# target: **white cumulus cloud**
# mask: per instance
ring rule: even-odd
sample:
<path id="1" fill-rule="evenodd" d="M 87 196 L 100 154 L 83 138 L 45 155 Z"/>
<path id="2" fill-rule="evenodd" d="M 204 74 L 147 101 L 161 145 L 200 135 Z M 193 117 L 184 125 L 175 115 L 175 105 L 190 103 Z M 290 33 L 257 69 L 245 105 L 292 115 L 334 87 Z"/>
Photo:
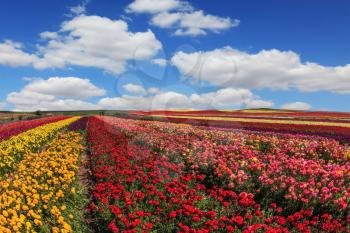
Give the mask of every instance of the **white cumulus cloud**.
<path id="1" fill-rule="evenodd" d="M 246 108 L 270 108 L 274 106 L 274 105 L 273 101 L 270 101 L 258 99 L 249 99 L 251 100 L 247 100 L 245 103 Z"/>
<path id="2" fill-rule="evenodd" d="M 251 91 L 244 89 L 226 88 L 211 92 L 203 93 L 194 93 L 188 96 L 184 94 L 173 91 L 162 91 L 156 88 L 145 89 L 141 86 L 132 84 L 128 84 L 123 87 L 128 87 L 134 91 L 135 95 L 125 95 L 113 98 L 109 97 L 101 99 L 98 104 L 101 108 L 114 109 L 124 109 L 128 110 L 137 109 L 182 109 L 186 108 L 197 109 L 220 108 L 228 108 L 233 107 L 237 108 L 248 107 L 273 107 L 273 102 L 260 99 L 259 97 L 254 95 Z M 141 90 L 144 90 L 143 95 L 139 95 Z"/>
<path id="3" fill-rule="evenodd" d="M 121 20 L 112 20 L 105 17 L 80 15 L 62 24 L 60 31 L 60 37 L 48 41 L 46 45 L 43 46 L 39 49 L 42 56 L 39 62 L 35 63 L 36 68 L 61 67 L 72 65 L 90 67 L 96 67 L 114 73 L 119 74 L 125 71 L 128 60 L 141 60 L 150 58 L 154 56 L 162 46 L 151 31 L 133 33 L 128 30 L 128 24 Z"/>
<path id="4" fill-rule="evenodd" d="M 126 8 L 127 12 L 140 13 L 147 13 L 154 14 L 156 13 L 178 9 L 188 8 L 188 4 L 184 2 L 177 0 L 135 0 Z"/>
<path id="5" fill-rule="evenodd" d="M 153 59 L 152 62 L 152 63 L 162 67 L 165 67 L 167 64 L 167 60 L 166 59 L 158 58 L 157 59 Z"/>
<path id="6" fill-rule="evenodd" d="M 70 7 L 70 16 L 79 15 L 86 13 L 86 8 L 90 1 L 91 0 L 83 0 L 80 4 L 76 6 Z"/>
<path id="7" fill-rule="evenodd" d="M 34 55 L 27 53 L 22 50 L 23 49 L 23 45 L 9 40 L 7 40 L 2 43 L 0 43 L 0 65 L 8 65 L 13 67 L 24 66 L 29 66 L 36 62 L 37 62 L 38 59 L 36 55 Z"/>
<path id="8" fill-rule="evenodd" d="M 23 51 L 21 44 L 10 41 L 6 41 L 0 44 L 0 64 L 14 66 L 33 66 L 38 69 L 53 68 L 63 68 L 69 66 L 73 66 L 92 67 L 99 68 L 111 73 L 118 74 L 124 72 L 129 61 L 136 60 L 134 61 L 149 59 L 156 55 L 163 45 L 157 39 L 153 32 L 149 30 L 144 32 L 133 32 L 129 31 L 127 22 L 120 20 L 115 20 L 104 17 L 94 16 L 79 15 L 61 24 L 60 30 L 56 32 L 44 32 L 39 35 L 44 42 L 37 46 L 37 51 L 31 54 Z"/>
<path id="9" fill-rule="evenodd" d="M 101 96 L 105 95 L 106 91 L 92 84 L 89 79 L 83 79 L 75 77 L 52 77 L 46 80 L 40 79 L 34 80 L 30 83 L 24 87 L 23 91 L 28 92 L 33 92 L 67 98 L 83 99 L 96 96 Z"/>
<path id="10" fill-rule="evenodd" d="M 139 95 L 146 95 L 147 93 L 147 92 L 143 86 L 138 85 L 130 83 L 127 84 L 122 87 L 127 91 L 132 94 Z"/>
<path id="11" fill-rule="evenodd" d="M 147 89 L 140 85 L 129 83 L 122 87 L 129 93 L 118 97 L 104 97 L 98 100 L 96 104 L 85 100 L 86 98 L 105 95 L 105 90 L 94 86 L 89 80 L 73 77 L 63 78 L 65 77 L 53 77 L 46 80 L 38 79 L 31 79 L 28 84 L 19 91 L 9 93 L 6 99 L 7 104 L 14 105 L 14 109 L 20 111 L 51 110 L 80 110 L 99 109 L 132 110 L 179 109 L 211 109 L 255 107 L 269 107 L 273 106 L 273 102 L 264 100 L 253 94 L 250 90 L 241 88 L 225 88 L 210 92 L 202 93 L 195 93 L 187 95 L 174 91 L 163 91 L 157 88 L 153 87 Z"/>
<path id="12" fill-rule="evenodd" d="M 263 50 L 257 53 L 252 54 L 234 49 L 230 47 L 209 51 L 201 51 L 189 53 L 179 51 L 171 59 L 171 63 L 176 66 L 183 76 L 195 82 L 208 82 L 213 85 L 220 87 L 236 87 L 251 89 L 260 89 L 285 90 L 293 88 L 306 92 L 323 91 L 327 91 L 339 93 L 350 93 L 350 64 L 342 66 L 338 66 L 330 67 L 311 62 L 302 62 L 299 55 L 291 51 L 280 51 L 276 49 L 268 50 Z"/>
<path id="13" fill-rule="evenodd" d="M 153 87 L 152 87 L 150 88 L 148 88 L 147 91 L 148 94 L 158 94 L 162 92 L 157 88 Z"/>
<path id="14" fill-rule="evenodd" d="M 248 90 L 247 89 L 243 89 L 225 88 L 226 89 L 221 89 L 217 91 L 201 94 L 193 94 L 189 97 L 191 101 L 194 106 L 200 106 L 203 108 L 209 108 L 214 106 L 221 107 L 225 107 L 233 105 L 241 105 L 245 103 L 245 101 L 249 100 L 249 99 L 253 98 L 253 94 Z"/>
<path id="15" fill-rule="evenodd" d="M 47 101 L 41 100 L 38 104 L 34 105 L 15 105 L 18 107 L 12 110 L 14 111 L 34 111 L 38 110 L 43 111 L 59 111 L 80 110 L 97 110 L 101 108 L 98 105 L 91 103 L 79 100 L 71 99 L 56 99 L 52 101 Z"/>
<path id="16" fill-rule="evenodd" d="M 282 109 L 293 110 L 309 110 L 313 107 L 309 104 L 304 102 L 294 102 L 292 103 L 287 103 L 281 106 Z"/>
<path id="17" fill-rule="evenodd" d="M 38 79 L 40 80 L 33 80 L 18 92 L 12 92 L 8 94 L 6 99 L 7 103 L 14 105 L 16 110 L 30 111 L 37 110 L 51 110 L 94 109 L 98 108 L 97 105 L 83 101 L 86 98 L 105 95 L 105 90 L 95 86 L 88 79 L 84 79 L 73 77 L 53 77 L 46 80 Z"/>
<path id="18" fill-rule="evenodd" d="M 177 0 L 134 0 L 127 8 L 127 12 L 140 13 L 147 13 L 152 15 L 151 24 L 163 28 L 174 28 L 175 30 L 174 35 L 181 36 L 194 36 L 205 35 L 209 32 L 219 32 L 239 25 L 240 21 L 236 19 L 226 18 L 209 14 L 205 14 L 203 10 L 194 10 L 194 9 L 189 2 Z"/>
<path id="19" fill-rule="evenodd" d="M 99 101 L 98 105 L 105 109 L 120 109 L 125 110 L 160 109 L 186 108 L 189 106 L 189 100 L 187 96 L 176 92 L 165 92 L 161 93 L 151 96 L 126 96 L 111 98 L 104 98 Z"/>
<path id="20" fill-rule="evenodd" d="M 45 39 L 54 39 L 58 38 L 58 33 L 54 32 L 46 31 L 40 33 L 40 38 Z"/>

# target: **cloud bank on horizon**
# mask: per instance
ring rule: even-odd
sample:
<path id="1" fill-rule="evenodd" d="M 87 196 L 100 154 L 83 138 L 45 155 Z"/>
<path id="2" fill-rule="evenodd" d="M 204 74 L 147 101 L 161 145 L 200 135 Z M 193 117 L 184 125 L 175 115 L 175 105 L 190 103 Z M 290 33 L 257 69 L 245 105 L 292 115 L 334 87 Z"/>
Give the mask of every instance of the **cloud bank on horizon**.
<path id="1" fill-rule="evenodd" d="M 86 13 L 89 1 L 85 1 L 71 8 L 66 20 L 54 31 L 42 31 L 38 37 L 34 49 L 27 49 L 27 42 L 2 38 L 0 45 L 0 66 L 12 69 L 28 68 L 38 73 L 39 78 L 27 79 L 25 85 L 7 93 L 5 99 L 0 101 L 0 109 L 8 109 L 20 111 L 45 110 L 59 110 L 116 109 L 131 110 L 135 109 L 234 108 L 278 108 L 300 110 L 313 110 L 312 104 L 297 100 L 276 105 L 274 99 L 265 98 L 255 92 L 263 93 L 264 90 L 282 92 L 295 90 L 301 93 L 324 92 L 336 95 L 350 95 L 350 64 L 331 66 L 325 66 L 312 61 L 302 61 L 300 55 L 290 50 L 272 49 L 263 49 L 257 52 L 248 52 L 229 45 L 212 49 L 205 48 L 195 51 L 177 50 L 171 51 L 169 57 L 159 57 L 162 51 L 167 50 L 167 42 L 159 37 L 154 30 L 165 30 L 169 41 L 178 37 L 205 40 L 207 36 L 225 36 L 220 34 L 241 26 L 241 21 L 233 17 L 215 15 L 193 6 L 190 2 L 178 0 L 135 0 L 122 7 L 128 16 L 134 19 L 130 22 L 120 15 L 113 18 Z M 192 88 L 192 93 L 184 93 L 178 88 L 171 90 L 167 85 L 150 83 L 146 85 L 130 81 L 122 85 L 123 93 L 114 96 L 100 84 L 104 82 L 103 77 L 97 82 L 92 82 L 85 72 L 80 76 L 48 76 L 39 74 L 48 70 L 69 72 L 70 69 L 94 69 L 101 73 L 118 79 L 120 75 L 132 71 L 139 62 L 148 63 L 162 70 L 175 69 L 177 73 L 176 82 Z M 149 17 L 145 30 L 136 30 L 129 24 L 137 24 L 138 16 Z"/>

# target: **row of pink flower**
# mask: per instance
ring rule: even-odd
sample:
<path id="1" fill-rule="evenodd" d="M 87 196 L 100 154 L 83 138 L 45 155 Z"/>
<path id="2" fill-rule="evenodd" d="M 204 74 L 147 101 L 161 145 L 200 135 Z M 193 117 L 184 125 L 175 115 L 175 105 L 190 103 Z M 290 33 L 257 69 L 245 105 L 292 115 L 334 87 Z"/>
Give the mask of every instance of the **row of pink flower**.
<path id="1" fill-rule="evenodd" d="M 338 177 L 336 172 L 349 165 L 344 155 L 347 148 L 334 141 L 318 141 L 319 138 L 311 138 L 275 135 L 258 135 L 243 131 L 231 132 L 216 130 L 209 131 L 186 125 L 140 121 L 105 117 L 101 118 L 90 118 L 88 127 L 89 141 L 93 154 L 93 173 L 97 181 L 94 191 L 95 202 L 90 206 L 90 210 L 109 223 L 109 230 L 116 232 L 120 230 L 127 232 L 147 231 L 151 229 L 161 231 L 169 228 L 181 232 L 208 232 L 217 231 L 228 232 L 232 231 L 255 232 L 260 229 L 266 232 L 308 232 L 312 231 L 325 232 L 333 232 L 346 231 L 347 219 L 345 215 L 346 209 L 343 202 L 348 203 L 348 178 Z M 301 192 L 310 189 L 322 190 L 315 195 Z M 311 176 L 316 184 L 306 185 Z M 345 194 L 345 199 L 338 198 L 341 194 Z M 333 208 L 342 207 L 337 211 Z"/>
<path id="2" fill-rule="evenodd" d="M 11 137 L 19 134 L 33 128 L 50 123 L 51 123 L 68 118 L 65 116 L 58 116 L 54 117 L 48 117 L 37 119 L 32 120 L 28 120 L 12 122 L 0 125 L 0 141 L 5 140 Z"/>

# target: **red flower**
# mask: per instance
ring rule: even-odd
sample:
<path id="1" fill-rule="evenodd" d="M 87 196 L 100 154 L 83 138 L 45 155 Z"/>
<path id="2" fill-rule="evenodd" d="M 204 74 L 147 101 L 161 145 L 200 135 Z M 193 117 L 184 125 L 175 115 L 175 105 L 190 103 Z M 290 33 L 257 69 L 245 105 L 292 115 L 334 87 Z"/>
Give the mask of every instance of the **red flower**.
<path id="1" fill-rule="evenodd" d="M 109 229 L 114 233 L 120 232 L 119 231 L 118 227 L 117 226 L 116 228 L 115 221 L 116 220 L 112 220 L 108 226 Z"/>
<path id="2" fill-rule="evenodd" d="M 200 222 L 201 220 L 199 216 L 195 215 L 192 217 L 192 220 L 195 222 Z"/>
<path id="3" fill-rule="evenodd" d="M 176 211 L 172 211 L 169 215 L 171 218 L 175 218 L 177 215 Z"/>
<path id="4" fill-rule="evenodd" d="M 118 208 L 120 207 L 115 206 L 111 206 L 110 204 L 109 208 L 111 209 L 112 213 L 116 215 L 120 215 L 122 213 L 120 209 Z"/>
<path id="5" fill-rule="evenodd" d="M 237 216 L 234 218 L 234 222 L 235 221 L 237 225 L 242 225 L 244 222 L 244 220 L 242 216 Z"/>
<path id="6" fill-rule="evenodd" d="M 247 198 L 248 194 L 245 192 L 241 192 L 239 196 L 240 199 L 243 199 Z"/>
<path id="7" fill-rule="evenodd" d="M 148 229 L 152 229 L 153 228 L 153 224 L 149 222 L 145 223 L 145 228 Z"/>
<path id="8" fill-rule="evenodd" d="M 227 231 L 230 232 L 230 233 L 235 231 L 235 228 L 234 227 L 229 225 L 228 227 L 227 225 Z"/>
<path id="9" fill-rule="evenodd" d="M 108 203 L 108 199 L 104 197 L 102 199 L 102 203 L 106 205 Z"/>
<path id="10" fill-rule="evenodd" d="M 138 216 L 143 217 L 144 216 L 144 212 L 141 210 L 136 210 L 135 212 Z"/>

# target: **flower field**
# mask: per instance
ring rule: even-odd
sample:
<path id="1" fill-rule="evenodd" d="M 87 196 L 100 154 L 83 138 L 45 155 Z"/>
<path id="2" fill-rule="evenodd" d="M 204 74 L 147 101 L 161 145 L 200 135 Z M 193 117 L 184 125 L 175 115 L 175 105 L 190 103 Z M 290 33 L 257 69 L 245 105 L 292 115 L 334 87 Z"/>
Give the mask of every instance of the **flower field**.
<path id="1" fill-rule="evenodd" d="M 1 167 L 0 194 L 0 232 L 191 232 L 195 233 L 220 232 L 350 232 L 350 147 L 348 140 L 342 140 L 350 131 L 333 131 L 333 138 L 317 130 L 311 135 L 305 132 L 261 130 L 244 128 L 237 128 L 196 125 L 191 120 L 185 124 L 171 121 L 137 119 L 134 115 L 128 118 L 121 118 L 104 116 L 72 117 L 44 123 L 0 142 Z M 324 129 L 324 124 L 309 124 Z"/>
<path id="2" fill-rule="evenodd" d="M 215 127 L 234 129 L 241 129 L 282 133 L 299 133 L 320 136 L 324 136 L 337 139 L 343 141 L 350 141 L 349 131 L 350 127 L 350 113 L 320 112 L 281 111 L 248 110 L 226 111 L 206 110 L 204 111 L 135 111 L 131 112 L 131 118 L 138 119 L 154 119 L 165 122 L 182 123 L 189 124 L 198 126 Z"/>
<path id="3" fill-rule="evenodd" d="M 4 124 L 0 125 L 0 141 L 3 140 L 7 139 L 11 137 L 19 134 L 33 128 L 53 122 L 65 119 L 67 117 L 47 117 L 49 118 L 44 118 L 35 120 L 21 121 Z"/>

